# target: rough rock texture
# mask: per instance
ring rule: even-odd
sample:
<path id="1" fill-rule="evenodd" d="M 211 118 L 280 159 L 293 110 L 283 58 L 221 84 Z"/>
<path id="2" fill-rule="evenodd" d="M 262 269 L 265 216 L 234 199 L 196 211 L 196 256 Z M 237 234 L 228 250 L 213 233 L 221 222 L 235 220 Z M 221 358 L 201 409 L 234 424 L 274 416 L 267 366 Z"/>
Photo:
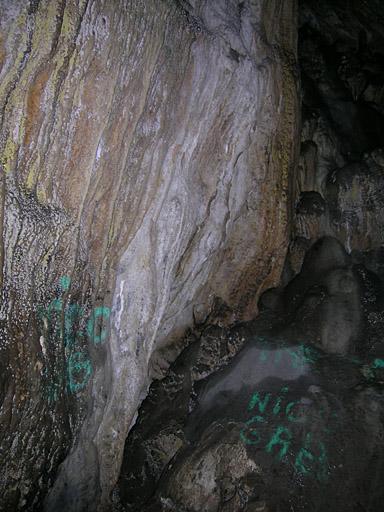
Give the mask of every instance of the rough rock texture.
<path id="1" fill-rule="evenodd" d="M 297 187 L 296 215 L 289 260 L 293 274 L 299 272 L 305 250 L 318 238 L 325 235 L 336 236 L 349 250 L 375 250 L 384 244 L 383 216 L 384 196 L 384 20 L 384 4 L 379 0 L 367 2 L 341 0 L 329 1 L 301 0 L 299 12 L 299 56 L 303 91 L 301 147 Z"/>
<path id="2" fill-rule="evenodd" d="M 0 53 L 1 277 L 2 285 L 0 355 L 1 445 L 1 506 L 3 510 L 39 510 L 49 488 L 45 510 L 91 510 L 108 507 L 109 493 L 117 478 L 126 434 L 151 379 L 163 362 L 152 355 L 158 347 L 171 342 L 195 322 L 207 319 L 228 321 L 251 318 L 256 312 L 259 293 L 278 284 L 289 235 L 296 151 L 298 107 L 298 76 L 296 62 L 296 3 L 279 0 L 211 1 L 135 0 L 0 0 Z"/>
<path id="3" fill-rule="evenodd" d="M 384 460 L 384 281 L 361 262 L 356 263 L 336 239 L 326 238 L 315 243 L 305 257 L 302 272 L 283 289 L 266 292 L 261 299 L 261 313 L 256 320 L 231 329 L 210 327 L 182 353 L 163 380 L 152 385 L 149 395 L 140 409 L 138 420 L 127 439 L 119 483 L 114 495 L 116 511 L 248 512 L 333 511 L 348 512 L 362 510 L 381 512 L 384 495 L 382 480 Z"/>
<path id="4" fill-rule="evenodd" d="M 299 5 L 299 58 L 302 88 L 301 147 L 295 191 L 295 215 L 289 250 L 280 286 L 268 290 L 259 298 L 260 315 L 255 321 L 228 329 L 206 329 L 180 356 L 162 381 L 153 385 L 126 443 L 121 473 L 114 497 L 116 511 L 239 512 L 330 512 L 383 511 L 384 433 L 384 341 L 384 151 L 384 3 L 380 0 L 300 0 Z"/>

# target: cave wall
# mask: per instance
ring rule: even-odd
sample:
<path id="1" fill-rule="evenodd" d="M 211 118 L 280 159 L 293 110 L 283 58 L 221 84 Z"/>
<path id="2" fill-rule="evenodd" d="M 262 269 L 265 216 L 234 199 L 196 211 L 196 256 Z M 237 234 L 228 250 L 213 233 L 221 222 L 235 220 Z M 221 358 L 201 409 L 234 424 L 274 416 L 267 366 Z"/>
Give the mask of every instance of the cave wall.
<path id="1" fill-rule="evenodd" d="M 172 342 L 197 320 L 230 321 L 248 319 L 257 313 L 257 301 L 261 291 L 278 284 L 290 234 L 298 134 L 298 75 L 296 59 L 296 3 L 279 0 L 214 1 L 96 0 L 0 0 L 0 56 L 1 276 L 0 345 L 1 453 L 5 456 L 1 468 L 1 510 L 40 510 L 43 500 L 47 511 L 108 509 L 109 494 L 118 476 L 125 437 L 150 381 L 163 361 L 154 355 L 158 348 Z"/>
<path id="2" fill-rule="evenodd" d="M 384 381 L 384 223 L 384 3 L 380 0 L 365 2 L 357 0 L 299 0 L 298 52 L 301 78 L 301 151 L 294 186 L 295 210 L 287 259 L 280 286 L 268 290 L 261 296 L 257 319 L 230 327 L 206 327 L 178 357 L 162 380 L 154 382 L 138 413 L 138 418 L 126 440 L 120 475 L 114 494 L 114 510 L 130 512 L 186 511 L 191 512 L 283 512 L 302 510 L 314 512 L 383 511 L 384 431 L 383 385 Z"/>
<path id="3" fill-rule="evenodd" d="M 384 244 L 382 214 L 384 199 L 384 38 L 383 34 L 384 12 L 383 2 L 375 0 L 365 3 L 342 0 L 318 2 L 311 0 L 302 0 L 299 5 L 299 56 L 302 84 L 302 121 L 300 158 L 298 171 L 296 213 L 289 259 L 293 273 L 299 273 L 304 252 L 321 236 L 332 236 L 341 241 L 349 252 L 364 251 L 375 258 Z"/>

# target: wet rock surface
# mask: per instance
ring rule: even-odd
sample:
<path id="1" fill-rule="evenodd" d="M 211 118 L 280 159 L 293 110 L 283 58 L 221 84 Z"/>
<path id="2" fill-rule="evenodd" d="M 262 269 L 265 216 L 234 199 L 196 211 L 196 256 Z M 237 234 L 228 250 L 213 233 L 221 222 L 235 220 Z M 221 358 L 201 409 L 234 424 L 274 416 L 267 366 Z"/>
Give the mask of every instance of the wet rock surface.
<path id="1" fill-rule="evenodd" d="M 384 467 L 384 346 L 382 335 L 384 324 L 384 286 L 378 275 L 348 255 L 337 240 L 326 238 L 316 243 L 306 255 L 302 271 L 286 288 L 273 293 L 281 296 L 280 301 L 261 301 L 263 305 L 258 320 L 232 329 L 209 328 L 180 355 L 164 379 L 153 384 L 126 443 L 121 474 L 114 498 L 116 510 L 234 511 L 321 511 L 331 510 L 380 512 L 384 496 L 382 478 Z"/>
<path id="2" fill-rule="evenodd" d="M 377 1 L 367 2 L 363 8 L 360 2 L 333 1 L 317 2 L 310 0 L 302 0 L 299 9 L 299 56 L 303 95 L 301 144 L 294 233 L 291 249 L 291 268 L 295 274 L 300 270 L 303 254 L 312 242 L 325 235 L 336 236 L 349 251 L 378 249 L 383 244 L 382 213 L 384 197 L 384 174 L 383 161 L 384 139 L 384 40 L 382 26 L 384 22 L 384 10 L 382 2 Z"/>
<path id="3" fill-rule="evenodd" d="M 115 509 L 197 511 L 381 510 L 383 336 L 384 76 L 383 1 L 299 1 L 277 0 L 14 0 L 0 0 L 0 459 L 0 509 L 9 512 L 111 511 L 111 490 Z M 153 379 L 158 378 L 142 408 L 137 412 Z M 300 152 L 300 86 L 302 95 Z"/>
<path id="4" fill-rule="evenodd" d="M 180 349 L 176 343 L 195 322 L 248 319 L 257 313 L 258 296 L 270 286 L 277 286 L 285 257 L 294 199 L 291 193 L 296 166 L 299 114 L 296 48 L 297 31 L 296 2 L 262 1 L 91 0 L 0 0 L 0 272 L 2 288 L 0 315 L 0 455 L 0 505 L 5 511 L 34 510 L 75 511 L 109 509 L 109 494 L 118 476 L 125 437 L 153 377 L 161 374 Z M 168 352 L 159 350 L 174 344 Z"/>

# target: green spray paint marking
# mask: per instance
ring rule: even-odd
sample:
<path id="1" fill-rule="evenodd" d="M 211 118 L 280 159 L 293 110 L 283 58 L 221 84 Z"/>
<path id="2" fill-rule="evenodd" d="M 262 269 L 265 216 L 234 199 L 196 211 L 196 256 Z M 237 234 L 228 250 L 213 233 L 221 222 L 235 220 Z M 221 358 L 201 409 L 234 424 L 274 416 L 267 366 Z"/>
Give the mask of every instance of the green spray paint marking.
<path id="1" fill-rule="evenodd" d="M 88 382 L 90 377 L 92 373 L 92 366 L 90 361 L 83 352 L 75 352 L 69 357 L 68 362 L 68 385 L 71 392 L 74 393 L 84 388 Z"/>
<path id="2" fill-rule="evenodd" d="M 257 340 L 260 340 L 263 348 L 262 349 L 259 356 L 259 362 L 264 363 L 273 355 L 273 362 L 277 365 L 281 364 L 283 360 L 283 356 L 288 356 L 291 362 L 292 367 L 296 369 L 300 369 L 308 365 L 314 364 L 320 355 L 314 348 L 302 343 L 295 349 L 289 347 L 284 341 L 280 341 L 279 347 L 276 351 L 275 347 L 272 343 L 269 350 L 265 348 L 268 344 L 266 339 L 263 337 L 257 337 Z"/>
<path id="3" fill-rule="evenodd" d="M 95 345 L 96 344 L 100 343 L 104 341 L 107 335 L 107 331 L 101 328 L 102 322 L 103 319 L 108 320 L 110 316 L 110 308 L 102 306 L 94 308 L 94 309 L 88 321 L 87 326 L 87 331 L 88 335 Z M 100 332 L 100 334 L 96 334 L 97 320 L 101 318 Z"/>
<path id="4" fill-rule="evenodd" d="M 305 444 L 300 450 L 295 460 L 295 466 L 296 470 L 304 475 L 308 475 L 310 472 L 310 468 L 306 467 L 304 463 L 305 459 L 307 459 L 311 462 L 315 461 L 314 460 L 314 456 L 308 449 L 308 445 L 311 438 L 311 433 L 308 433 L 306 437 Z"/>
<path id="5" fill-rule="evenodd" d="M 372 368 L 376 369 L 379 368 L 384 368 L 384 360 L 376 358 L 373 362 L 372 364 Z"/>
<path id="6" fill-rule="evenodd" d="M 318 468 L 316 475 L 319 481 L 326 481 L 328 477 L 328 462 L 324 445 L 321 441 L 317 443 L 320 450 L 320 454 L 317 458 L 317 465 L 315 455 L 309 450 L 312 443 L 312 433 L 307 433 L 304 445 L 300 450 L 296 458 L 295 463 L 295 469 L 299 472 L 304 475 L 308 475 L 315 468 L 311 467 L 316 464 Z M 304 464 L 309 463 L 312 465 L 309 467 Z"/>
<path id="7" fill-rule="evenodd" d="M 248 406 L 248 411 L 250 411 L 258 404 L 259 409 L 260 413 L 264 413 L 268 404 L 271 395 L 272 394 L 268 393 L 264 396 L 264 398 L 262 402 L 260 396 L 256 391 L 252 396 Z"/>
<path id="8" fill-rule="evenodd" d="M 103 328 L 104 321 L 108 321 L 110 316 L 110 308 L 105 306 L 97 306 L 92 311 L 87 323 L 86 330 L 87 334 L 94 344 L 98 344 L 102 342 L 106 339 L 108 333 L 106 328 Z M 84 315 L 84 309 L 77 304 L 69 304 L 66 308 L 64 322 L 65 332 L 68 333 L 69 341 L 67 345 L 73 341 L 73 324 Z M 64 307 L 63 301 L 60 297 L 52 300 L 47 308 L 38 307 L 38 313 L 41 319 L 45 319 L 49 322 L 51 322 L 53 312 L 62 312 Z M 70 288 L 71 280 L 69 276 L 63 276 L 60 280 L 60 287 L 62 291 L 66 291 Z M 79 336 L 83 336 L 82 332 L 78 329 L 77 333 Z"/>
<path id="9" fill-rule="evenodd" d="M 363 372 L 364 376 L 368 379 L 373 379 L 375 378 L 375 374 L 374 370 L 384 368 L 384 360 L 376 357 L 369 367 L 365 366 L 364 368 L 363 366 Z"/>
<path id="10" fill-rule="evenodd" d="M 282 426 L 278 426 L 275 432 L 266 447 L 266 451 L 270 453 L 275 446 L 282 446 L 277 456 L 280 461 L 286 454 L 288 450 L 291 441 L 292 435 L 288 428 Z M 282 439 L 281 437 L 284 433 L 288 439 Z"/>
<path id="11" fill-rule="evenodd" d="M 59 396 L 60 392 L 60 384 L 58 383 L 49 383 L 46 392 L 48 403 L 51 403 L 57 400 Z"/>
<path id="12" fill-rule="evenodd" d="M 304 444 L 297 453 L 294 464 L 295 470 L 306 476 L 315 471 L 316 478 L 320 481 L 325 481 L 328 477 L 328 468 L 326 452 L 324 445 L 321 441 L 317 442 L 317 456 L 311 449 L 312 437 L 312 433 L 307 433 Z M 279 448 L 275 457 L 280 461 L 286 456 L 293 439 L 292 431 L 287 427 L 279 425 L 273 433 L 264 448 L 266 452 L 271 454 L 275 452 L 275 447 Z M 262 436 L 258 428 L 258 424 L 263 423 L 267 423 L 267 419 L 259 414 L 249 419 L 240 433 L 240 437 L 244 444 L 256 446 L 262 442 Z M 273 405 L 272 412 L 275 417 L 280 413 L 284 411 L 285 416 L 290 422 L 299 423 L 305 422 L 306 416 L 297 416 L 293 414 L 293 409 L 296 405 L 300 405 L 301 401 L 292 401 L 282 408 L 283 396 L 290 390 L 286 385 L 280 389 L 280 394 Z M 249 412 L 257 407 L 260 414 L 265 414 L 271 402 L 272 394 L 268 393 L 262 395 L 256 391 L 251 397 L 247 408 Z"/>
<path id="13" fill-rule="evenodd" d="M 276 415 L 280 412 L 281 408 L 282 397 L 278 396 L 275 405 L 273 409 L 273 414 Z M 287 387 L 282 387 L 281 390 L 281 392 L 286 393 L 288 392 L 289 388 Z"/>
<path id="14" fill-rule="evenodd" d="M 276 365 L 281 365 L 284 361 L 283 356 L 287 355 L 291 362 L 292 368 L 297 369 L 303 369 L 308 365 L 312 366 L 311 371 L 317 371 L 313 366 L 319 358 L 324 357 L 322 353 L 313 346 L 301 342 L 297 348 L 292 348 L 283 340 L 279 340 L 278 349 L 276 349 L 276 344 L 267 340 L 264 336 L 257 336 L 256 340 L 260 342 L 261 346 L 260 354 L 258 359 L 260 363 L 265 363 L 269 360 Z M 384 369 L 384 359 L 377 358 L 369 364 L 365 364 L 358 356 L 344 356 L 343 359 L 355 365 L 362 366 L 362 371 L 365 377 L 370 380 L 375 379 L 375 370 Z"/>
<path id="15" fill-rule="evenodd" d="M 75 303 L 65 306 L 61 297 L 52 300 L 47 308 L 38 307 L 37 311 L 40 318 L 44 323 L 45 328 L 49 333 L 51 324 L 55 326 L 54 331 L 54 335 L 59 337 L 64 343 L 66 358 L 66 366 L 67 388 L 69 392 L 76 393 L 86 386 L 92 373 L 92 365 L 90 360 L 85 352 L 75 351 L 76 344 L 79 338 L 84 338 L 84 334 L 82 330 L 78 328 L 84 315 L 84 309 L 80 305 Z M 102 343 L 107 337 L 107 329 L 103 327 L 103 321 L 107 321 L 110 316 L 110 308 L 103 306 L 94 307 L 86 325 L 86 332 L 93 343 L 98 344 Z M 47 396 L 49 401 L 54 401 L 58 399 L 60 391 L 64 384 L 64 377 L 60 376 L 57 382 L 51 382 L 47 384 Z M 61 293 L 68 291 L 71 284 L 71 280 L 69 276 L 64 276 L 60 278 L 59 285 Z M 64 326 L 62 322 L 62 313 L 64 310 Z M 48 373 L 44 372 L 47 379 Z"/>
<path id="16" fill-rule="evenodd" d="M 253 424 L 256 423 L 261 423 L 266 421 L 263 417 L 257 415 L 253 417 L 245 423 L 246 427 L 240 431 L 240 437 L 244 443 L 250 445 L 254 445 L 258 444 L 261 440 L 260 434 L 258 433 L 256 429 L 250 429 L 248 430 L 248 426 Z M 246 436 L 245 432 L 247 429 L 249 434 L 249 435 L 254 437 L 254 439 L 248 439 Z"/>
<path id="17" fill-rule="evenodd" d="M 289 421 L 294 422 L 301 422 L 301 423 L 305 421 L 305 417 L 301 416 L 293 416 L 293 413 L 292 415 L 291 411 L 296 404 L 300 404 L 300 402 L 298 401 L 294 401 L 287 404 L 285 412 L 286 412 L 286 415 Z"/>
<path id="18" fill-rule="evenodd" d="M 287 349 L 287 351 L 291 357 L 291 360 L 293 368 L 302 368 L 308 364 L 312 364 L 316 362 L 315 355 L 316 357 L 316 352 L 310 347 L 303 345 L 305 344 L 300 344 L 297 350 Z"/>
<path id="19" fill-rule="evenodd" d="M 61 276 L 60 283 L 61 288 L 63 291 L 67 291 L 69 289 L 71 282 L 71 280 L 69 276 L 63 276 L 62 278 Z"/>
<path id="20" fill-rule="evenodd" d="M 63 303 L 62 299 L 53 299 L 49 305 L 46 309 L 40 306 L 37 309 L 38 314 L 41 319 L 45 319 L 49 322 L 51 322 L 53 312 L 61 312 L 63 308 Z"/>

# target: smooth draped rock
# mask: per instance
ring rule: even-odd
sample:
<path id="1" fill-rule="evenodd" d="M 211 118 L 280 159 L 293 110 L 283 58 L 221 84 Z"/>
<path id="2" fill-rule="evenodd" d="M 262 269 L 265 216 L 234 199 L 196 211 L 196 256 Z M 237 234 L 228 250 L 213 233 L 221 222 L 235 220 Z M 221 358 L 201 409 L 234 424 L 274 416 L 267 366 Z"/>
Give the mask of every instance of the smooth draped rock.
<path id="1" fill-rule="evenodd" d="M 298 97 L 296 51 L 296 2 L 256 0 L 230 1 L 114 0 L 44 0 L 28 2 L 0 0 L 0 73 L 1 255 L 3 291 L 1 309 L 1 450 L 7 456 L 1 469 L 2 501 L 8 511 L 39 505 L 50 488 L 45 510 L 85 510 L 108 507 L 109 494 L 118 476 L 124 440 L 151 379 L 150 360 L 156 350 L 178 338 L 193 322 L 194 305 L 199 305 L 199 317 L 226 322 L 253 317 L 261 291 L 278 284 L 289 236 L 298 124 Z"/>

